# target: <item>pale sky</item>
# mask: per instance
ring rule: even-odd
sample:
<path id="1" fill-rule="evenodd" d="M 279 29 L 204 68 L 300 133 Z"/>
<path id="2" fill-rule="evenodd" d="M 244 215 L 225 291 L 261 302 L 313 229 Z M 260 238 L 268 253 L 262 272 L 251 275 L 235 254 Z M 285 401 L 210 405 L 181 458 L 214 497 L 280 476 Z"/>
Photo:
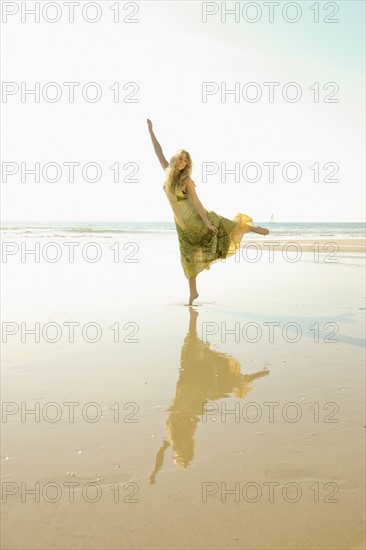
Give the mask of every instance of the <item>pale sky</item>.
<path id="1" fill-rule="evenodd" d="M 364 217 L 364 1 L 346 1 L 329 3 L 340 7 L 334 16 L 325 1 L 319 3 L 319 23 L 314 22 L 313 2 L 298 2 L 302 12 L 298 23 L 284 21 L 282 11 L 287 2 L 281 2 L 270 24 L 267 3 L 256 1 L 263 13 L 256 24 L 245 21 L 242 12 L 248 2 L 240 2 L 239 23 L 229 14 L 225 23 L 221 21 L 221 2 L 211 2 L 209 8 L 219 10 L 202 22 L 203 3 L 198 1 L 135 2 L 129 8 L 121 1 L 121 21 L 114 24 L 110 1 L 99 2 L 102 18 L 94 24 L 82 20 L 81 5 L 75 8 L 75 23 L 68 23 L 69 12 L 62 1 L 58 2 L 61 21 L 49 24 L 42 16 L 38 24 L 30 15 L 22 24 L 20 10 L 2 24 L 2 82 L 26 83 L 30 89 L 39 81 L 41 90 L 49 81 L 58 83 L 63 94 L 59 102 L 52 103 L 29 96 L 23 103 L 19 92 L 2 100 L 2 168 L 6 162 L 18 164 L 19 172 L 2 182 L 2 219 L 17 221 L 173 221 L 172 212 L 162 189 L 164 174 L 154 153 L 145 121 L 150 118 L 167 159 L 181 147 L 191 152 L 194 166 L 192 176 L 204 207 L 230 218 L 239 212 L 249 214 L 256 221 L 268 221 L 273 212 L 277 222 L 314 221 L 362 221 Z M 22 183 L 20 171 L 22 161 L 28 168 L 53 162 L 63 168 L 60 182 L 35 181 L 30 174 Z M 120 96 L 125 97 L 133 88 L 123 89 L 124 83 L 137 82 L 136 103 L 114 103 L 110 85 L 120 82 Z M 89 82 L 98 82 L 103 95 L 97 104 L 83 100 L 80 89 Z M 139 169 L 133 177 L 139 181 L 114 183 L 110 166 L 119 163 L 122 179 L 133 170 L 126 163 L 135 163 Z M 100 180 L 93 183 L 83 179 L 81 168 L 89 162 L 97 163 L 103 172 Z M 299 182 L 284 182 L 281 169 L 288 163 L 297 163 L 303 172 Z M 303 96 L 297 103 L 283 100 L 282 89 L 289 82 L 296 82 Z M 242 172 L 248 163 L 258 163 L 263 173 L 258 182 L 245 181 Z M 246 101 L 242 94 L 248 82 L 255 82 L 263 97 L 256 103 Z M 239 163 L 239 182 L 228 173 L 226 182 L 222 181 L 221 164 L 232 170 Z M 202 101 L 203 82 L 215 83 L 218 92 Z M 216 163 L 218 171 L 204 181 L 202 169 L 204 163 Z M 230 94 L 222 102 L 220 91 L 234 88 L 236 82 L 240 91 L 239 102 Z M 79 82 L 73 103 L 68 102 L 68 89 L 63 82 Z M 137 23 L 122 22 L 134 5 L 138 5 Z M 273 103 L 268 102 L 268 82 L 278 82 Z M 280 163 L 273 182 L 269 182 L 269 168 L 264 163 Z M 78 162 L 74 182 L 70 182 L 67 162 Z M 337 164 L 339 182 L 323 182 Z M 320 102 L 314 102 L 314 84 L 319 83 Z M 338 99 L 338 103 L 324 103 L 326 95 Z M 320 182 L 314 182 L 315 167 L 318 162 Z M 339 23 L 324 23 L 326 16 L 339 19 Z M 333 96 L 334 85 L 323 88 L 330 81 L 340 88 Z M 21 5 L 16 2 L 2 2 L 4 19 L 4 5 Z M 292 19 L 296 14 L 290 10 L 286 14 Z M 253 87 L 248 90 L 249 99 L 255 91 Z M 229 10 L 236 2 L 226 2 Z M 25 2 L 29 9 L 35 2 Z M 49 18 L 56 16 L 50 8 Z"/>

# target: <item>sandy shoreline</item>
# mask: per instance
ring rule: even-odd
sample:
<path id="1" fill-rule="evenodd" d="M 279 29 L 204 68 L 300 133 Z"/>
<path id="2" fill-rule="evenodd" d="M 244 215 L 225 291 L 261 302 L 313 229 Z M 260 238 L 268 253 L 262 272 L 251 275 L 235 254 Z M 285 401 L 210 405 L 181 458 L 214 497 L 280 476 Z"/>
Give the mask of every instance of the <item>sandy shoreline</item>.
<path id="1" fill-rule="evenodd" d="M 242 244 L 243 247 L 249 246 L 249 242 L 261 246 L 269 251 L 270 247 L 275 251 L 282 251 L 285 246 L 286 246 L 295 250 L 298 246 L 303 252 L 317 252 L 325 254 L 338 251 L 343 252 L 351 252 L 366 253 L 366 240 L 361 238 L 335 238 L 323 239 L 316 238 L 312 239 L 292 238 L 294 239 L 287 238 L 275 239 L 267 237 L 263 239 L 250 238 L 253 234 L 247 234 L 245 239 L 243 239 Z"/>
<path id="2" fill-rule="evenodd" d="M 87 263 L 78 254 L 73 264 L 64 257 L 57 264 L 44 261 L 22 263 L 18 257 L 10 258 L 3 270 L 3 322 L 14 323 L 18 330 L 3 344 L 2 377 L 2 400 L 8 404 L 6 421 L 2 422 L 2 447 L 3 519 L 2 532 L 4 549 L 147 549 L 170 548 L 292 550 L 360 549 L 364 544 L 364 324 L 364 287 L 365 261 L 362 254 L 337 253 L 333 264 L 323 255 L 303 254 L 296 263 L 277 253 L 272 263 L 265 248 L 257 262 L 231 259 L 200 274 L 197 280 L 200 295 L 194 308 L 185 307 L 188 286 L 180 266 L 176 236 L 151 239 L 136 237 L 138 262 L 114 261 L 107 241 L 98 240 L 104 253 L 98 263 Z M 40 322 L 39 343 L 22 331 L 22 321 L 30 329 Z M 39 409 L 39 423 L 31 413 L 22 419 L 22 407 Z M 33 487 L 39 482 L 39 501 L 24 491 Z M 69 323 L 76 323 L 74 341 L 70 342 Z M 74 483 L 74 502 L 70 502 L 70 483 Z M 74 403 L 74 421 L 70 421 L 70 403 Z M 100 339 L 91 343 L 99 327 Z M 61 332 L 54 343 L 56 324 Z M 341 245 L 358 247 L 352 241 Z M 49 419 L 60 413 L 57 422 Z"/>

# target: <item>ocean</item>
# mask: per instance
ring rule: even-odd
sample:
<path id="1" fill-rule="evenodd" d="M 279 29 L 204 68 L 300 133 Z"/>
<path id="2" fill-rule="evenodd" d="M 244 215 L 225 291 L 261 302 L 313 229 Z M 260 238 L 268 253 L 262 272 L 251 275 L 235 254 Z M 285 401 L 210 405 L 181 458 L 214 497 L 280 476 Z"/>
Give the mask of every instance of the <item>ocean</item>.
<path id="1" fill-rule="evenodd" d="M 1 229 L 1 239 L 22 238 L 79 238 L 108 239 L 121 237 L 132 234 L 149 237 L 159 234 L 168 236 L 176 232 L 174 222 L 90 222 L 86 221 L 68 222 L 13 222 L 2 222 Z M 366 238 L 366 225 L 362 222 L 326 222 L 322 223 L 306 222 L 287 223 L 275 222 L 256 222 L 256 224 L 270 229 L 270 234 L 264 238 L 278 239 L 282 240 L 292 238 L 304 239 L 309 238 Z M 257 239 L 262 237 L 256 234 L 251 234 Z"/>

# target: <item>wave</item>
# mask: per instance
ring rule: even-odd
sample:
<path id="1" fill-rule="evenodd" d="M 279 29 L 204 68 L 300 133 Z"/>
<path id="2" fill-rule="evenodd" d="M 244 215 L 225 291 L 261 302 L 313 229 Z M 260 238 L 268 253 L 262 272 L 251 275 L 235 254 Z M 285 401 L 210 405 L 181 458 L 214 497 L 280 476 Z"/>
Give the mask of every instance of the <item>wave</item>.
<path id="1" fill-rule="evenodd" d="M 175 223 L 171 222 L 18 222 L 5 222 L 1 229 L 1 237 L 28 238 L 68 238 L 73 237 L 77 238 L 90 237 L 108 238 L 131 234 L 146 236 L 159 234 L 169 235 L 176 232 Z M 270 229 L 270 239 L 283 238 L 321 238 L 325 239 L 340 238 L 365 238 L 365 224 L 358 222 L 333 222 L 313 223 L 309 222 L 281 223 L 255 222 Z M 262 238 L 258 234 L 254 238 Z"/>

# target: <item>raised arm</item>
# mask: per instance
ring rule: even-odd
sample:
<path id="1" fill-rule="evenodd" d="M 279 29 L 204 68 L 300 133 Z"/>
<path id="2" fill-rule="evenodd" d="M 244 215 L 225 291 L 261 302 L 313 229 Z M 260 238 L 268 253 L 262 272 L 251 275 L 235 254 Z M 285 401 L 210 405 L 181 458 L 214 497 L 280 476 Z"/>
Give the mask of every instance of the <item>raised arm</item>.
<path id="1" fill-rule="evenodd" d="M 157 140 L 155 135 L 153 131 L 153 127 L 152 123 L 150 119 L 147 119 L 147 122 L 149 131 L 153 145 L 156 154 L 163 169 L 165 170 L 168 165 L 169 164 L 164 155 L 161 146 Z"/>

